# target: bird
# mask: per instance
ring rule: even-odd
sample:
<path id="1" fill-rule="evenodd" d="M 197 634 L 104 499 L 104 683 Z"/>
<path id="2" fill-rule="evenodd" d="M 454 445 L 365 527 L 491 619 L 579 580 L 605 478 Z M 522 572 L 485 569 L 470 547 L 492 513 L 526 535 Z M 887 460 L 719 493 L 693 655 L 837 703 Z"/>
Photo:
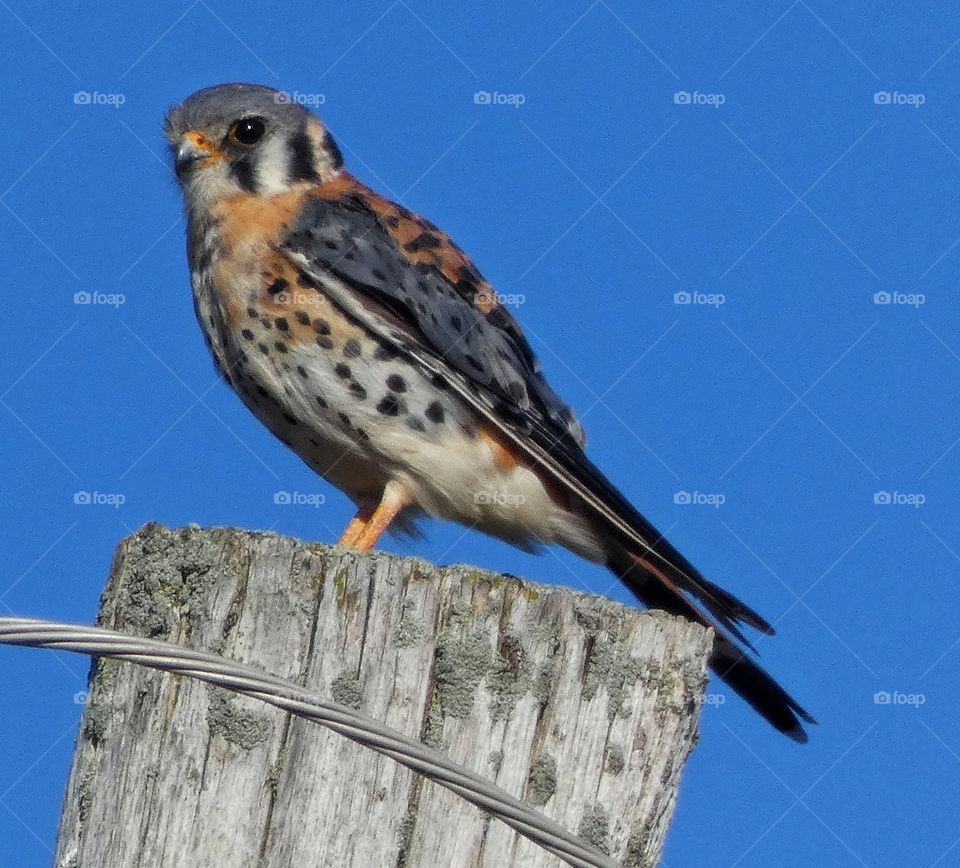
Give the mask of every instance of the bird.
<path id="1" fill-rule="evenodd" d="M 457 522 L 531 551 L 552 543 L 611 570 L 639 602 L 714 629 L 711 669 L 778 731 L 803 744 L 815 719 L 758 663 L 746 627 L 773 636 L 773 626 L 746 603 L 706 578 L 656 529 L 586 455 L 586 434 L 571 408 L 553 390 L 517 319 L 470 259 L 440 227 L 366 186 L 345 168 L 342 152 L 320 117 L 287 93 L 257 84 L 231 83 L 201 89 L 168 111 L 164 126 L 186 213 L 187 247 L 195 313 L 218 372 L 260 422 L 324 479 L 347 495 L 357 507 L 339 542 L 367 552 L 386 531 L 413 531 L 424 516 Z"/>

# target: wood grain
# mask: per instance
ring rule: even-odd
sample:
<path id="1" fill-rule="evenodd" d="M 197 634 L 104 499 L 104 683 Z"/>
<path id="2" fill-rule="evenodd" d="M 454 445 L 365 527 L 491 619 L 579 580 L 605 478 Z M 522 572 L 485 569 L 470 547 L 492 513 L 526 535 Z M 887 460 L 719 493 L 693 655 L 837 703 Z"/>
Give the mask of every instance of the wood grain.
<path id="1" fill-rule="evenodd" d="M 443 750 L 595 843 L 626 865 L 655 865 L 673 809 L 682 766 L 695 741 L 711 634 L 675 616 L 646 612 L 560 587 L 539 585 L 464 566 L 439 568 L 419 560 L 306 543 L 272 534 L 149 525 L 120 545 L 102 601 L 99 624 L 121 631 L 168 640 L 243 661 L 316 690 Z M 112 661 L 96 662 L 64 802 L 55 863 L 62 868 L 236 866 L 555 866 L 559 861 L 449 792 L 333 733 L 250 700 L 186 679 Z"/>

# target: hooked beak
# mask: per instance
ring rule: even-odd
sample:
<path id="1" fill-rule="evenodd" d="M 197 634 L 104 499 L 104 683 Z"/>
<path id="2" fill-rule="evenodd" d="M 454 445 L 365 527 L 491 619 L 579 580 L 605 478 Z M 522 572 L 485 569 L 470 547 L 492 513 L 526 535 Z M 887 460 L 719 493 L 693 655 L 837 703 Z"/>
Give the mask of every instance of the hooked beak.
<path id="1" fill-rule="evenodd" d="M 200 162 L 222 156 L 221 151 L 200 132 L 191 130 L 181 136 L 175 151 L 175 172 L 181 179 L 191 166 Z"/>

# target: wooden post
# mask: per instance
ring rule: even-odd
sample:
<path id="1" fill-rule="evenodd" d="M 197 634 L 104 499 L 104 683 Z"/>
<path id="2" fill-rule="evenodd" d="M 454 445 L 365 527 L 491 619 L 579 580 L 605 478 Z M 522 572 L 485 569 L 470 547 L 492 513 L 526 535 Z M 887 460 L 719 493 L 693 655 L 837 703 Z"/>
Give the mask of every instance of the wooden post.
<path id="1" fill-rule="evenodd" d="M 440 749 L 534 805 L 627 865 L 654 865 L 659 858 L 684 761 L 695 742 L 711 635 L 682 619 L 635 609 L 560 587 L 543 586 L 464 566 L 439 568 L 419 560 L 306 543 L 272 534 L 189 527 L 172 531 L 153 523 L 120 544 L 102 601 L 100 625 L 212 651 L 298 682 Z M 456 796 L 389 760 L 312 724 L 221 689 L 124 663 L 96 662 L 64 801 L 57 848 L 57 868 L 247 866 L 556 866 L 558 860 Z"/>

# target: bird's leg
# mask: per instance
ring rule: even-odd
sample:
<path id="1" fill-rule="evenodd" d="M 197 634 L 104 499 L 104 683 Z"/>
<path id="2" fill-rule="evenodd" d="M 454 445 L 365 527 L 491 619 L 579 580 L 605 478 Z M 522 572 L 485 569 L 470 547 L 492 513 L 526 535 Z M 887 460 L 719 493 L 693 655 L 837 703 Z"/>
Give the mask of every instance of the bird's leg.
<path id="1" fill-rule="evenodd" d="M 338 542 L 341 545 L 351 546 L 355 545 L 356 541 L 367 526 L 373 512 L 372 506 L 367 505 L 359 507 L 355 515 L 349 523 Z"/>
<path id="2" fill-rule="evenodd" d="M 360 533 L 351 544 L 362 551 L 370 551 L 376 543 L 402 509 L 411 503 L 411 497 L 399 482 L 391 481 L 386 484 L 381 501 Z"/>

